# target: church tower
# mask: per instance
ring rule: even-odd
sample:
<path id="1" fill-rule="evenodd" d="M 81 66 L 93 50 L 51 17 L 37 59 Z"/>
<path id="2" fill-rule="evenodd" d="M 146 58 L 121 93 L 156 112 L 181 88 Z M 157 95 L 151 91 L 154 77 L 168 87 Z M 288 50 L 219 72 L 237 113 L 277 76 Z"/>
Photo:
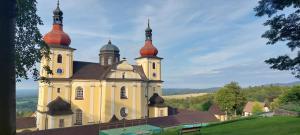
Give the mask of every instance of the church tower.
<path id="1" fill-rule="evenodd" d="M 152 40 L 152 29 L 150 28 L 149 19 L 148 21 L 148 26 L 145 31 L 145 35 L 146 37 L 144 46 L 140 49 L 140 55 L 142 55 L 138 58 L 136 58 L 136 61 L 138 65 L 142 65 L 145 74 L 150 81 L 161 81 L 161 62 L 162 58 L 158 57 L 157 56 L 158 52 L 157 48 L 153 45 Z"/>
<path id="2" fill-rule="evenodd" d="M 49 78 L 69 78 L 72 76 L 73 70 L 72 72 L 73 66 L 73 52 L 75 49 L 69 47 L 71 40 L 69 36 L 63 30 L 63 13 L 60 9 L 59 5 L 59 1 L 57 4 L 57 8 L 53 11 L 53 23 L 52 30 L 45 35 L 44 38 L 45 43 L 49 46 L 50 50 L 50 60 L 46 59 L 47 58 L 42 59 L 41 65 L 41 69 L 43 66 L 49 66 L 53 73 L 53 75 L 49 75 L 42 68 L 41 73 L 41 76 Z"/>
<path id="3" fill-rule="evenodd" d="M 40 76 L 48 79 L 50 83 L 39 82 L 39 89 L 37 111 L 37 116 L 36 125 L 39 130 L 56 128 L 61 127 L 68 127 L 72 125 L 72 112 L 70 103 L 71 87 L 69 80 L 73 74 L 73 52 L 75 49 L 69 47 L 71 40 L 69 36 L 63 30 L 63 13 L 60 9 L 58 0 L 56 9 L 53 12 L 53 23 L 52 30 L 46 34 L 43 38 L 44 42 L 48 45 L 50 53 L 48 58 L 43 57 L 41 61 L 40 70 Z M 53 74 L 48 74 L 44 67 L 48 66 L 51 69 Z"/>

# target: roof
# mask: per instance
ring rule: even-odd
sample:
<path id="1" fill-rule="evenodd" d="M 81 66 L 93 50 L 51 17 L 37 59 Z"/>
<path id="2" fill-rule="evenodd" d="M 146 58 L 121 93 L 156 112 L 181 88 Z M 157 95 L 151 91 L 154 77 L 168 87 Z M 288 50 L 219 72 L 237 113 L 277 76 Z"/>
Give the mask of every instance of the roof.
<path id="1" fill-rule="evenodd" d="M 120 120 L 115 116 L 117 115 L 113 115 L 109 122 L 116 122 Z"/>
<path id="2" fill-rule="evenodd" d="M 249 101 L 249 103 L 248 101 L 243 110 L 243 112 L 252 112 L 253 107 L 256 102 Z M 260 107 L 264 107 L 267 105 L 265 103 L 257 102 L 258 103 L 262 106 Z"/>
<path id="3" fill-rule="evenodd" d="M 124 126 L 123 124 L 125 121 L 125 126 L 131 126 L 139 124 L 148 124 L 160 127 L 162 128 L 167 127 L 177 126 L 183 124 L 201 123 L 214 122 L 218 121 L 216 117 L 214 117 L 211 113 L 207 112 L 194 111 L 184 110 L 179 110 L 177 115 L 173 115 L 164 117 L 151 118 L 145 119 L 131 120 L 126 120 L 122 122 L 122 124 L 109 123 L 105 123 L 88 125 L 78 126 L 65 128 L 61 128 L 44 130 L 29 132 L 23 133 L 19 133 L 16 135 L 94 135 L 99 134 L 99 130 L 115 128 L 120 128 Z"/>
<path id="4" fill-rule="evenodd" d="M 58 96 L 57 98 L 49 103 L 48 104 L 47 106 L 49 109 L 47 113 L 50 115 L 69 115 L 74 113 L 72 112 L 70 103 L 69 103 L 65 101 L 60 97 Z"/>
<path id="5" fill-rule="evenodd" d="M 222 111 L 221 110 L 216 104 L 212 104 L 208 111 L 213 114 L 220 115 L 224 115 L 226 114 Z"/>
<path id="6" fill-rule="evenodd" d="M 22 129 L 31 128 L 35 128 L 36 126 L 36 118 L 34 117 L 24 117 L 20 118 L 17 118 L 16 121 L 16 129 Z"/>
<path id="7" fill-rule="evenodd" d="M 103 52 L 117 52 L 118 53 L 120 51 L 118 47 L 117 46 L 112 44 L 110 39 L 107 44 L 103 46 L 100 50 L 101 54 Z"/>
<path id="8" fill-rule="evenodd" d="M 109 68 L 110 70 L 111 66 L 102 66 L 98 63 L 84 62 L 78 61 L 74 61 L 73 64 L 73 74 L 72 79 L 92 79 L 99 80 L 103 79 L 103 78 L 108 70 Z"/>
<path id="9" fill-rule="evenodd" d="M 113 65 L 105 66 L 98 64 L 100 63 L 84 62 L 78 61 L 74 61 L 73 64 L 73 75 L 71 79 L 84 79 L 101 80 L 105 80 L 106 75 L 108 74 L 111 69 L 116 68 L 116 64 L 117 66 L 121 61 Z M 134 70 L 134 72 L 136 72 L 140 75 L 142 80 L 148 80 L 143 70 L 142 66 L 138 65 L 132 65 Z M 122 79 L 122 81 L 126 81 L 127 79 Z M 131 82 L 132 80 L 129 79 Z"/>

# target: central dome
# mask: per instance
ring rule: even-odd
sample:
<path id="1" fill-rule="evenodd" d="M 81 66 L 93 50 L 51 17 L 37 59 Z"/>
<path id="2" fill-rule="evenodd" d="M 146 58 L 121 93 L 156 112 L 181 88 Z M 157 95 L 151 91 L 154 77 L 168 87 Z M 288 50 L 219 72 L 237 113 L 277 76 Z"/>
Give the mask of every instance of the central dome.
<path id="1" fill-rule="evenodd" d="M 100 52 L 119 52 L 120 51 L 118 47 L 117 46 L 112 44 L 110 39 L 109 42 L 100 49 Z"/>

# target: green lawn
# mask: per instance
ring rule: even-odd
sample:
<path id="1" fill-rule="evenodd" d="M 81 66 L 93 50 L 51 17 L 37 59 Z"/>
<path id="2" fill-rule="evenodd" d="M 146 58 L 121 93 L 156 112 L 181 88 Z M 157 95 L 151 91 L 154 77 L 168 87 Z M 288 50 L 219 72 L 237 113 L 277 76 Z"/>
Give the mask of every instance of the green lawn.
<path id="1" fill-rule="evenodd" d="M 234 122 L 222 124 L 206 127 L 201 129 L 201 135 L 300 135 L 300 118 L 292 117 L 274 117 L 270 118 L 257 118 L 245 120 L 242 120 Z M 164 135 L 169 135 L 178 134 L 178 128 L 173 128 L 175 129 L 169 129 L 165 130 Z"/>

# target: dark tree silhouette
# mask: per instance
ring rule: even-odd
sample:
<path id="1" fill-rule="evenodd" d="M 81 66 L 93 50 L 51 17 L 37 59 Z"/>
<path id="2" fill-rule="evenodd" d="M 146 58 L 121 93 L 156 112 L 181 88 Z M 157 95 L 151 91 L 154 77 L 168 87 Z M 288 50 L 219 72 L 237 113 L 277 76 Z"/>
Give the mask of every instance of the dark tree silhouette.
<path id="1" fill-rule="evenodd" d="M 16 135 L 16 119 L 15 88 L 15 61 L 14 38 L 15 34 L 14 30 L 15 26 L 16 6 L 16 0 L 2 0 L 0 6 L 0 61 L 1 65 L 0 68 L 0 80 L 1 84 L 0 95 L 0 111 L 0 135 Z"/>
<path id="2" fill-rule="evenodd" d="M 269 18 L 263 25 L 268 26 L 271 28 L 265 32 L 261 37 L 266 38 L 270 41 L 267 42 L 268 45 L 273 45 L 279 42 L 285 43 L 291 50 L 293 52 L 298 51 L 297 56 L 293 57 L 286 55 L 279 56 L 275 58 L 271 58 L 265 61 L 266 63 L 270 64 L 272 69 L 283 70 L 287 70 L 292 72 L 295 77 L 300 78 L 300 54 L 299 50 L 300 44 L 300 0 L 260 0 L 257 7 L 254 8 L 256 15 L 260 17 L 265 16 Z"/>

